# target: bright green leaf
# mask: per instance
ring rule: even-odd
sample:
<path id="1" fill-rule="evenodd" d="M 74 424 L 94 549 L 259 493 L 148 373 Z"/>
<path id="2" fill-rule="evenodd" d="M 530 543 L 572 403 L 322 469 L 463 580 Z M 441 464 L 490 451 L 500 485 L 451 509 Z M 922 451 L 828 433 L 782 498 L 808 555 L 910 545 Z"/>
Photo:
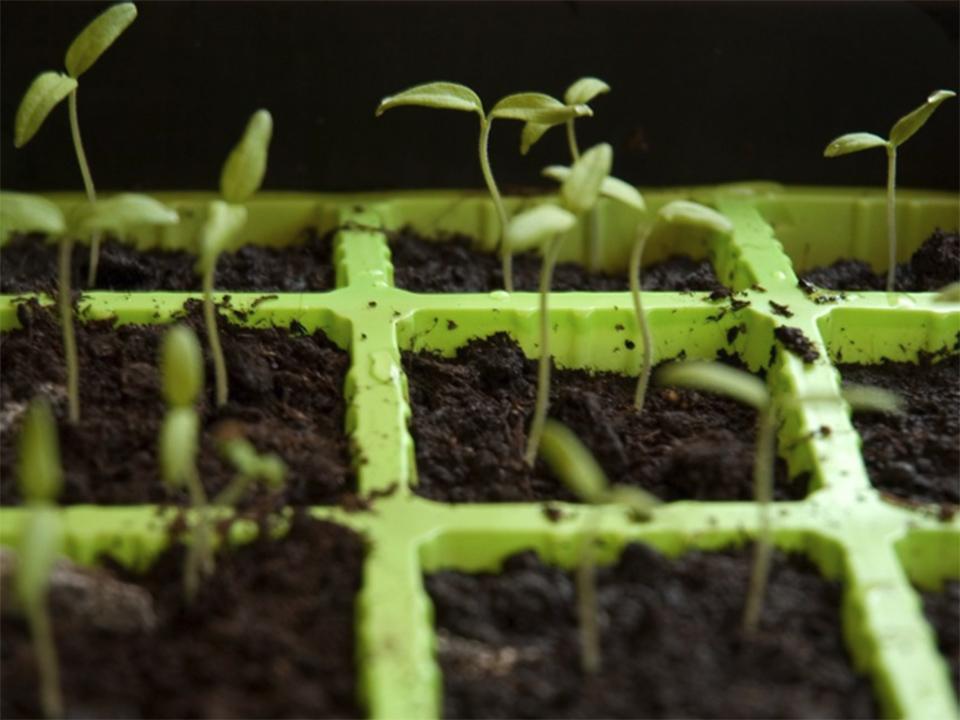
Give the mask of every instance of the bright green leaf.
<path id="1" fill-rule="evenodd" d="M 855 412 L 876 412 L 896 414 L 901 413 L 903 409 L 903 404 L 899 396 L 892 392 L 879 387 L 849 384 L 843 388 L 842 393 L 844 398 Z"/>
<path id="2" fill-rule="evenodd" d="M 31 507 L 26 518 L 18 547 L 15 586 L 16 591 L 21 607 L 27 610 L 37 610 L 44 602 L 51 572 L 61 552 L 63 541 L 62 521 L 58 510 L 54 505 L 40 504 Z"/>
<path id="3" fill-rule="evenodd" d="M 526 155 L 531 147 L 552 127 L 552 125 L 532 122 L 526 122 L 521 133 L 521 140 L 520 151 L 522 155 Z"/>
<path id="4" fill-rule="evenodd" d="M 229 204 L 220 200 L 210 202 L 207 219 L 202 229 L 200 239 L 200 259 L 197 265 L 198 272 L 204 273 L 212 267 L 220 253 L 226 249 L 234 238 L 243 228 L 247 219 L 247 209 L 240 205 Z"/>
<path id="5" fill-rule="evenodd" d="M 61 468 L 57 426 L 49 402 L 40 395 L 29 404 L 19 439 L 19 479 L 21 494 L 29 502 L 54 502 L 62 487 L 62 472 Z"/>
<path id="6" fill-rule="evenodd" d="M 137 16 L 137 9 L 133 3 L 122 3 L 110 7 L 93 20 L 74 40 L 68 48 L 65 59 L 65 66 L 72 77 L 77 78 L 89 69 L 125 30 Z"/>
<path id="7" fill-rule="evenodd" d="M 698 203 L 678 199 L 667 204 L 658 213 L 658 219 L 669 224 L 679 224 L 697 227 L 728 235 L 733 232 L 733 225 L 724 215 L 710 208 Z"/>
<path id="8" fill-rule="evenodd" d="M 77 207 L 70 217 L 70 227 L 81 234 L 87 234 L 97 231 L 113 231 L 119 233 L 127 232 L 132 227 L 143 225 L 173 225 L 178 223 L 179 217 L 176 211 L 162 203 L 146 195 L 134 193 L 122 193 L 107 199 L 83 204 Z"/>
<path id="9" fill-rule="evenodd" d="M 946 90 L 938 90 L 930 95 L 925 103 L 897 121 L 890 131 L 890 142 L 895 146 L 899 146 L 916 133 L 927 121 L 932 114 L 944 100 L 954 97 L 956 93 Z"/>
<path id="10" fill-rule="evenodd" d="M 608 175 L 602 182 L 600 186 L 600 195 L 616 200 L 639 211 L 645 211 L 646 207 L 643 197 L 633 186 L 615 177 Z M 562 183 L 570 177 L 571 169 L 565 166 L 555 165 L 546 167 L 542 172 L 543 175 Z"/>
<path id="11" fill-rule="evenodd" d="M 53 108 L 71 93 L 77 86 L 76 80 L 60 73 L 50 71 L 39 74 L 33 81 L 24 96 L 16 113 L 14 125 L 14 144 L 17 149 L 24 146 L 37 132 Z"/>
<path id="12" fill-rule="evenodd" d="M 550 96 L 540 93 L 517 93 L 505 97 L 496 103 L 490 113 L 490 118 L 508 119 L 552 125 L 564 122 L 572 118 L 592 115 L 590 108 L 584 105 L 569 106 Z"/>
<path id="13" fill-rule="evenodd" d="M 612 149 L 609 144 L 601 143 L 584 152 L 572 167 L 568 177 L 564 180 L 560 191 L 563 203 L 567 209 L 578 215 L 585 213 L 591 209 L 596 203 L 603 180 L 608 176 L 612 166 Z"/>
<path id="14" fill-rule="evenodd" d="M 375 116 L 380 116 L 387 110 L 404 105 L 424 106 L 432 108 L 476 112 L 483 116 L 484 112 L 482 102 L 475 92 L 461 84 L 446 82 L 432 82 L 413 87 L 383 99 L 375 111 Z"/>
<path id="15" fill-rule="evenodd" d="M 239 143 L 234 147 L 223 166 L 220 183 L 221 193 L 229 203 L 243 203 L 259 189 L 265 173 L 269 146 L 273 125 L 271 113 L 264 109 L 260 109 L 253 114 Z"/>
<path id="16" fill-rule="evenodd" d="M 40 196 L 15 192 L 0 192 L 0 240 L 4 240 L 11 234 L 17 232 L 27 233 L 37 232 L 56 237 L 62 235 L 66 228 L 64 215 L 56 204 Z"/>
<path id="17" fill-rule="evenodd" d="M 673 363 L 661 369 L 657 374 L 658 383 L 662 385 L 679 385 L 730 397 L 735 400 L 758 410 L 764 410 L 769 404 L 769 393 L 764 382 L 747 372 L 717 363 L 707 362 Z"/>
<path id="18" fill-rule="evenodd" d="M 584 502 L 595 504 L 605 502 L 609 484 L 603 470 L 592 454 L 569 428 L 557 421 L 548 418 L 545 424 L 539 448 L 539 454 L 559 479 Z"/>
<path id="19" fill-rule="evenodd" d="M 564 98 L 566 104 L 571 105 L 587 104 L 599 94 L 610 92 L 610 86 L 605 82 L 597 78 L 591 77 L 583 77 L 572 83 L 566 91 Z"/>
<path id="20" fill-rule="evenodd" d="M 522 252 L 541 245 L 546 241 L 572 228 L 576 221 L 575 216 L 566 210 L 555 205 L 543 204 L 518 214 L 511 218 L 507 226 L 505 234 L 507 244 L 513 252 Z"/>
<path id="21" fill-rule="evenodd" d="M 195 403 L 203 387 L 204 379 L 204 366 L 201 346 L 193 330 L 183 325 L 176 325 L 165 333 L 161 349 L 160 365 L 163 394 L 168 405 L 174 407 L 190 407 Z"/>
<path id="22" fill-rule="evenodd" d="M 830 142 L 824 151 L 824 157 L 836 157 L 876 147 L 883 147 L 887 146 L 887 141 L 876 135 L 864 132 L 857 132 L 843 135 Z"/>
<path id="23" fill-rule="evenodd" d="M 177 407 L 168 411 L 161 427 L 159 439 L 159 463 L 163 482 L 173 489 L 184 486 L 189 476 L 195 472 L 195 462 L 198 446 L 199 421 L 196 411 L 191 407 Z"/>

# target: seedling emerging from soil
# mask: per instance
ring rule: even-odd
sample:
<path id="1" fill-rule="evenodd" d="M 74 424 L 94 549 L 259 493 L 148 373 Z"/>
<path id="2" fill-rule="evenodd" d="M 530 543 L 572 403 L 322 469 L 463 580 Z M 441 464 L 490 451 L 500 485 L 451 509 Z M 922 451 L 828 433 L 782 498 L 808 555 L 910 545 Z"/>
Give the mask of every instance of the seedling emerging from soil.
<path id="1" fill-rule="evenodd" d="M 774 465 L 776 457 L 776 431 L 779 411 L 803 401 L 813 402 L 835 400 L 835 397 L 810 397 L 788 401 L 777 406 L 763 381 L 748 373 L 719 363 L 691 362 L 680 364 L 671 364 L 658 372 L 658 381 L 665 385 L 679 385 L 727 396 L 757 410 L 759 415 L 754 470 L 754 492 L 759 511 L 759 525 L 747 599 L 742 622 L 743 633 L 748 637 L 755 635 L 761 614 L 773 548 L 771 535 L 770 506 L 773 496 Z M 894 394 L 880 388 L 861 386 L 849 386 L 843 390 L 842 396 L 854 410 L 896 412 L 899 408 L 899 400 Z"/>
<path id="2" fill-rule="evenodd" d="M 537 398 L 525 455 L 525 462 L 532 467 L 535 461 L 548 410 L 551 363 L 549 336 L 548 302 L 553 270 L 559 255 L 565 233 L 574 226 L 577 217 L 585 214 L 595 205 L 602 181 L 608 176 L 612 162 L 612 148 L 605 143 L 589 149 L 572 168 L 561 189 L 561 207 L 547 204 L 538 206 L 514 217 L 507 226 L 506 237 L 508 245 L 520 250 L 543 246 L 543 254 L 540 279 L 540 356 L 538 366 Z"/>
<path id="3" fill-rule="evenodd" d="M 73 41 L 67 51 L 65 58 L 66 75 L 51 71 L 45 72 L 36 78 L 28 89 L 18 109 L 15 120 L 15 148 L 21 148 L 35 135 L 53 108 L 66 97 L 68 101 L 71 132 L 74 147 L 88 201 L 92 203 L 98 199 L 80 135 L 77 108 L 78 78 L 87 71 L 127 28 L 138 15 L 134 3 L 122 3 L 110 7 L 93 20 Z M 87 287 L 95 286 L 98 261 L 100 235 L 96 232 L 92 237 Z"/>
<path id="4" fill-rule="evenodd" d="M 857 132 L 843 135 L 831 141 L 824 151 L 824 157 L 836 157 L 876 147 L 884 147 L 887 154 L 887 222 L 889 261 L 886 288 L 887 292 L 893 292 L 894 288 L 896 261 L 896 226 L 895 193 L 896 158 L 897 148 L 916 133 L 927 121 L 936 109 L 943 101 L 957 94 L 947 90 L 938 90 L 930 95 L 925 103 L 901 118 L 894 124 L 886 140 L 876 135 L 865 132 Z"/>
<path id="5" fill-rule="evenodd" d="M 485 112 L 479 96 L 466 86 L 447 82 L 432 82 L 413 87 L 383 99 L 375 111 L 378 117 L 388 110 L 398 106 L 411 105 L 442 109 L 476 112 L 480 118 L 480 131 L 478 151 L 480 165 L 487 186 L 495 206 L 499 222 L 498 243 L 501 255 L 505 288 L 508 292 L 513 290 L 512 271 L 512 249 L 505 234 L 508 219 L 504 205 L 490 167 L 488 147 L 489 132 L 494 119 L 510 119 L 552 126 L 580 116 L 592 115 L 590 108 L 585 105 L 569 106 L 550 96 L 539 93 L 520 93 L 507 96 L 496 103 L 489 113 Z"/>
<path id="6" fill-rule="evenodd" d="M 46 400 L 39 398 L 33 401 L 27 411 L 20 439 L 19 454 L 19 476 L 21 491 L 29 511 L 19 545 L 15 587 L 18 601 L 30 628 L 40 681 L 40 699 L 43 712 L 49 718 L 64 717 L 56 647 L 48 609 L 47 594 L 51 572 L 62 545 L 62 530 L 60 517 L 55 502 L 62 485 L 62 476 L 56 426 L 51 409 Z"/>
<path id="7" fill-rule="evenodd" d="M 279 490 L 284 486 L 287 473 L 286 466 L 280 457 L 272 453 L 259 455 L 253 445 L 242 436 L 242 430 L 237 424 L 229 423 L 220 428 L 217 435 L 219 453 L 235 468 L 237 473 L 233 481 L 214 498 L 213 505 L 233 506 L 249 492 L 255 483 L 261 482 L 271 490 Z"/>
<path id="8" fill-rule="evenodd" d="M 647 518 L 660 501 L 653 495 L 637 487 L 617 485 L 611 486 L 598 462 L 571 430 L 557 421 L 548 420 L 545 425 L 539 454 L 562 482 L 584 502 L 597 505 L 614 504 L 626 507 L 638 518 Z M 599 631 L 597 625 L 597 609 L 594 551 L 600 515 L 596 514 L 590 518 L 594 521 L 584 530 L 576 578 L 578 595 L 578 610 L 581 646 L 581 662 L 584 673 L 593 674 L 599 671 L 601 663 Z"/>

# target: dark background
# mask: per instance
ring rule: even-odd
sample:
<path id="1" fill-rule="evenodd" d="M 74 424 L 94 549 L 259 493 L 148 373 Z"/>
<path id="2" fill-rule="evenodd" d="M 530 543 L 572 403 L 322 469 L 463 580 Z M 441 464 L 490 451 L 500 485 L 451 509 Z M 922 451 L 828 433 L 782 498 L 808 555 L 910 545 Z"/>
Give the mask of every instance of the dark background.
<path id="1" fill-rule="evenodd" d="M 860 130 L 886 135 L 893 122 L 938 88 L 958 89 L 958 5 L 954 3 L 871 2 L 637 3 L 575 2 L 354 2 L 141 2 L 136 22 L 80 81 L 80 121 L 95 181 L 103 189 L 216 189 L 222 162 L 256 107 L 271 109 L 276 125 L 265 188 L 326 191 L 483 186 L 476 158 L 477 117 L 464 113 L 401 107 L 375 120 L 373 111 L 382 96 L 424 81 L 447 79 L 473 86 L 489 108 L 500 96 L 522 90 L 539 90 L 560 97 L 568 84 L 586 73 L 606 79 L 614 90 L 592 103 L 597 116 L 577 122 L 582 147 L 605 140 L 615 147 L 614 174 L 644 186 L 770 179 L 796 184 L 881 185 L 886 161 L 879 150 L 832 160 L 822 159 L 823 146 L 839 133 Z M 44 69 L 61 69 L 68 42 L 108 3 L 5 2 L 0 6 L 0 183 L 5 189 L 42 190 L 82 188 L 70 142 L 66 105 L 57 108 L 26 148 L 12 149 L 13 115 L 30 80 Z M 959 187 L 958 100 L 948 100 L 900 153 L 900 186 L 955 190 Z M 525 159 L 518 154 L 520 123 L 499 120 L 491 130 L 492 167 L 504 188 L 540 183 L 539 168 L 568 159 L 562 130 L 552 130 Z"/>

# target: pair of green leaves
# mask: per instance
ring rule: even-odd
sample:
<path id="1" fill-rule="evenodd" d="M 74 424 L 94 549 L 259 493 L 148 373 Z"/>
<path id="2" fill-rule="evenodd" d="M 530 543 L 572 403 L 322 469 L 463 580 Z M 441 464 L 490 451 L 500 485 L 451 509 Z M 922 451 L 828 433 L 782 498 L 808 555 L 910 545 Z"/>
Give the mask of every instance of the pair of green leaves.
<path id="1" fill-rule="evenodd" d="M 595 77 L 584 77 L 574 82 L 566 91 L 564 97 L 565 104 L 572 107 L 580 105 L 585 106 L 600 94 L 610 92 L 610 86 L 605 82 Z M 524 125 L 521 135 L 520 153 L 525 156 L 531 147 L 553 126 L 528 120 Z"/>
<path id="2" fill-rule="evenodd" d="M 263 481 L 269 488 L 276 489 L 283 487 L 285 481 L 287 470 L 286 466 L 279 456 L 273 453 L 259 454 L 251 443 L 242 437 L 230 437 L 220 442 L 220 452 L 244 478 L 255 481 Z"/>
<path id="3" fill-rule="evenodd" d="M 891 129 L 888 140 L 874 134 L 865 132 L 858 132 L 842 135 L 831 142 L 824 151 L 824 157 L 836 157 L 876 147 L 896 148 L 903 144 L 919 130 L 943 101 L 956 95 L 956 93 L 948 90 L 939 90 L 929 95 L 925 103 L 898 120 Z"/>
<path id="4" fill-rule="evenodd" d="M 122 3 L 109 8 L 91 22 L 74 40 L 69 47 L 65 57 L 66 75 L 52 71 L 43 72 L 32 82 L 19 106 L 14 122 L 14 143 L 16 148 L 22 147 L 34 136 L 54 107 L 73 92 L 78 86 L 77 79 L 90 68 L 136 18 L 137 12 L 134 3 Z"/>
<path id="5" fill-rule="evenodd" d="M 160 434 L 159 453 L 162 479 L 168 485 L 175 488 L 183 486 L 190 473 L 194 472 L 194 465 L 198 447 L 199 419 L 193 406 L 202 390 L 204 381 L 204 370 L 202 350 L 195 333 L 185 325 L 175 325 L 164 335 L 160 356 L 161 381 L 164 398 L 170 408 L 164 419 Z"/>

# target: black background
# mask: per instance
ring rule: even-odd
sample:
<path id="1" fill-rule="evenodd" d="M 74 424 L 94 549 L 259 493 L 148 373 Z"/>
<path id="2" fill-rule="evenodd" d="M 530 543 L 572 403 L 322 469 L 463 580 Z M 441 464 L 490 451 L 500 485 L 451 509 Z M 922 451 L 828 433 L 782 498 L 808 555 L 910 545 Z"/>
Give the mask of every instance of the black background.
<path id="1" fill-rule="evenodd" d="M 592 103 L 597 116 L 577 122 L 582 147 L 605 140 L 615 147 L 614 173 L 638 185 L 653 186 L 768 179 L 794 184 L 881 185 L 886 163 L 880 150 L 831 160 L 821 158 L 824 145 L 839 133 L 860 130 L 886 135 L 893 122 L 938 88 L 958 89 L 958 3 L 845 2 L 634 2 L 413 2 L 142 2 L 136 22 L 80 81 L 80 121 L 95 181 L 101 189 L 216 189 L 222 162 L 254 109 L 265 106 L 274 114 L 275 130 L 265 188 L 323 191 L 483 186 L 476 158 L 477 118 L 470 114 L 401 107 L 376 120 L 372 113 L 381 97 L 420 82 L 445 79 L 473 86 L 489 108 L 503 94 L 534 89 L 561 97 L 568 83 L 587 73 L 606 79 L 614 90 Z M 39 71 L 61 68 L 68 43 L 107 3 L 6 2 L 0 5 L 0 185 L 11 190 L 81 189 L 63 103 L 25 149 L 12 149 L 13 117 L 24 90 Z M 900 153 L 900 186 L 956 190 L 960 184 L 958 100 L 948 100 Z M 493 169 L 504 188 L 540 183 L 539 168 L 568 159 L 562 130 L 553 130 L 524 158 L 517 153 L 520 123 L 498 120 L 490 137 Z"/>

